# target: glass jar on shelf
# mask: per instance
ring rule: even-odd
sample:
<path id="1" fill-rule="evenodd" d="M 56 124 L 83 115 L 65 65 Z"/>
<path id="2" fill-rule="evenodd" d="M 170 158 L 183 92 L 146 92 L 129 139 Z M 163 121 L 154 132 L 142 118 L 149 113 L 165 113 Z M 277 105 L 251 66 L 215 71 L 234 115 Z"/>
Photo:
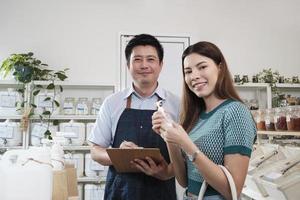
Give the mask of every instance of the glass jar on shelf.
<path id="1" fill-rule="evenodd" d="M 267 131 L 275 131 L 274 117 L 274 113 L 273 109 L 266 109 L 264 118 L 265 120 L 265 126 Z"/>
<path id="2" fill-rule="evenodd" d="M 253 83 L 258 83 L 258 76 L 257 75 L 253 75 L 252 80 Z"/>
<path id="3" fill-rule="evenodd" d="M 75 98 L 73 97 L 67 97 L 64 99 L 63 108 L 63 114 L 68 115 L 74 115 L 75 113 Z"/>
<path id="4" fill-rule="evenodd" d="M 82 97 L 78 99 L 78 102 L 76 108 L 76 114 L 79 115 L 87 115 L 89 114 L 88 99 L 89 98 L 84 97 Z"/>
<path id="5" fill-rule="evenodd" d="M 287 112 L 286 110 L 286 114 L 287 130 L 290 131 L 295 131 L 295 123 L 297 118 L 295 110 L 296 109 L 292 106 L 290 106 L 286 108 Z"/>
<path id="6" fill-rule="evenodd" d="M 259 109 L 258 100 L 256 99 L 251 99 L 249 103 L 250 105 L 250 110 L 258 110 Z"/>
<path id="7" fill-rule="evenodd" d="M 102 99 L 100 98 L 92 98 L 92 99 L 91 114 L 93 115 L 97 115 L 100 109 L 102 103 Z"/>
<path id="8" fill-rule="evenodd" d="M 294 116 L 293 114 L 294 117 L 290 119 L 294 121 L 294 131 L 300 131 L 300 106 L 294 106 Z"/>
<path id="9" fill-rule="evenodd" d="M 274 121 L 275 127 L 276 132 L 277 131 L 285 131 L 287 130 L 286 113 L 284 108 L 279 108 L 281 107 L 275 109 Z"/>
<path id="10" fill-rule="evenodd" d="M 254 115 L 254 117 L 256 124 L 257 130 L 261 131 L 265 131 L 266 130 L 265 121 L 265 111 L 263 110 L 257 110 Z"/>
<path id="11" fill-rule="evenodd" d="M 299 83 L 299 79 L 298 76 L 293 76 L 292 79 L 292 83 Z"/>
<path id="12" fill-rule="evenodd" d="M 284 83 L 285 81 L 284 76 L 279 76 L 278 82 L 280 83 Z"/>
<path id="13" fill-rule="evenodd" d="M 248 83 L 249 82 L 248 75 L 243 75 L 242 79 L 243 83 Z"/>
<path id="14" fill-rule="evenodd" d="M 236 83 L 240 83 L 241 82 L 240 75 L 234 75 L 234 82 Z"/>

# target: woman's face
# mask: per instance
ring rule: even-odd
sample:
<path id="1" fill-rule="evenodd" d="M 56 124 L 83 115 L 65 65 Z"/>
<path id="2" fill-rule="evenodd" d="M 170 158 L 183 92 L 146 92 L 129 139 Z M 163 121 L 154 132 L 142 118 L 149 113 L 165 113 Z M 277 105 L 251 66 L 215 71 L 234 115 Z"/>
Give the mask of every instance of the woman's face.
<path id="1" fill-rule="evenodd" d="M 219 66 L 215 64 L 215 62 L 211 59 L 207 57 L 194 53 L 191 54 L 185 57 L 184 62 L 184 75 L 185 81 L 191 91 L 197 95 L 199 97 L 203 97 L 201 98 L 207 99 L 212 96 L 214 96 L 214 92 L 219 72 Z"/>

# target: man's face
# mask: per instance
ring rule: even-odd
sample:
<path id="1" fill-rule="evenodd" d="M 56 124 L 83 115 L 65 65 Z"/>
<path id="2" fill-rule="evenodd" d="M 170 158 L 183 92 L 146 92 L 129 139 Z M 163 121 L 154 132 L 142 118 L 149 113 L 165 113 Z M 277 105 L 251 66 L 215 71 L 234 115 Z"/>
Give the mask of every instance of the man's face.
<path id="1" fill-rule="evenodd" d="M 129 70 L 134 82 L 134 84 L 140 87 L 147 86 L 153 86 L 157 81 L 162 68 L 162 62 L 159 61 L 159 58 L 157 52 L 155 48 L 149 45 L 144 46 L 140 45 L 142 46 L 137 46 L 133 48 L 128 66 Z"/>

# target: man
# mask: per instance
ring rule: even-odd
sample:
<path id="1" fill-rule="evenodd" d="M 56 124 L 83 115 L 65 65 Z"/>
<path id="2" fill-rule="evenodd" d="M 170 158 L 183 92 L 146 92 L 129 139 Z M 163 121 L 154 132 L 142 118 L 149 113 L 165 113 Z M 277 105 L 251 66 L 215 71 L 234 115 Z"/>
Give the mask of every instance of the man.
<path id="1" fill-rule="evenodd" d="M 163 107 L 173 120 L 177 121 L 179 110 L 179 100 L 176 96 L 161 88 L 157 81 L 163 65 L 163 48 L 157 39 L 151 35 L 141 34 L 134 37 L 126 46 L 125 53 L 128 69 L 132 77 L 133 82 L 131 87 L 110 96 L 105 99 L 98 115 L 96 123 L 89 139 L 93 145 L 91 151 L 92 159 L 103 165 L 109 165 L 109 170 L 107 176 L 104 200 L 116 199 L 125 200 L 175 200 L 176 196 L 175 183 L 173 169 L 172 165 L 170 161 L 166 144 L 161 137 L 153 132 L 151 117 L 156 109 L 156 102 L 160 100 L 164 101 Z M 140 173 L 117 173 L 105 149 L 111 146 L 117 148 L 134 148 L 138 147 L 155 148 L 160 148 L 162 156 L 160 163 L 155 163 L 150 157 L 145 160 L 136 160 L 133 165 L 141 171 Z"/>

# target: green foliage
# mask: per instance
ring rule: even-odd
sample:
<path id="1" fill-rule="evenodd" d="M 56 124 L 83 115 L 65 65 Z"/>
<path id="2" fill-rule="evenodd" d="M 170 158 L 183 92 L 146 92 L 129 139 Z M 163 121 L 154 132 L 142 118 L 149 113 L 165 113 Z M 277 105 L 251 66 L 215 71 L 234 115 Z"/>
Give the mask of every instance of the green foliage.
<path id="1" fill-rule="evenodd" d="M 281 93 L 280 92 L 276 85 L 277 81 L 278 82 L 280 75 L 278 71 L 272 71 L 272 69 L 270 68 L 266 69 L 263 69 L 263 71 L 259 72 L 257 75 L 259 82 L 269 83 L 270 87 L 271 87 L 272 95 L 272 106 L 274 107 L 278 107 L 280 99 L 279 97 Z"/>
<path id="2" fill-rule="evenodd" d="M 4 60 L 0 68 L 0 73 L 2 72 L 5 78 L 11 72 L 16 80 L 22 84 L 22 88 L 17 90 L 22 94 L 24 98 L 25 85 L 30 83 L 33 87 L 31 92 L 33 97 L 38 95 L 42 89 L 52 90 L 54 94 L 54 98 L 46 97 L 43 101 L 50 101 L 52 104 L 52 108 L 60 106 L 59 102 L 55 100 L 55 96 L 57 92 L 56 88 L 58 87 L 60 92 L 64 91 L 62 85 L 55 85 L 55 81 L 63 81 L 69 77 L 65 74 L 69 69 L 67 68 L 63 70 L 55 71 L 48 69 L 47 70 L 48 64 L 43 63 L 38 59 L 34 57 L 32 52 L 26 53 L 18 54 L 13 54 Z M 48 122 L 48 129 L 45 133 L 45 137 L 51 138 L 51 133 L 49 130 L 49 126 L 53 109 L 50 111 L 45 111 L 39 116 L 40 120 Z M 26 102 L 31 109 L 28 117 L 31 117 L 33 114 L 33 109 L 37 107 L 33 102 L 29 102 L 23 101 L 20 105 L 21 108 L 24 108 Z M 51 81 L 45 88 L 41 85 L 35 85 L 35 81 Z"/>

